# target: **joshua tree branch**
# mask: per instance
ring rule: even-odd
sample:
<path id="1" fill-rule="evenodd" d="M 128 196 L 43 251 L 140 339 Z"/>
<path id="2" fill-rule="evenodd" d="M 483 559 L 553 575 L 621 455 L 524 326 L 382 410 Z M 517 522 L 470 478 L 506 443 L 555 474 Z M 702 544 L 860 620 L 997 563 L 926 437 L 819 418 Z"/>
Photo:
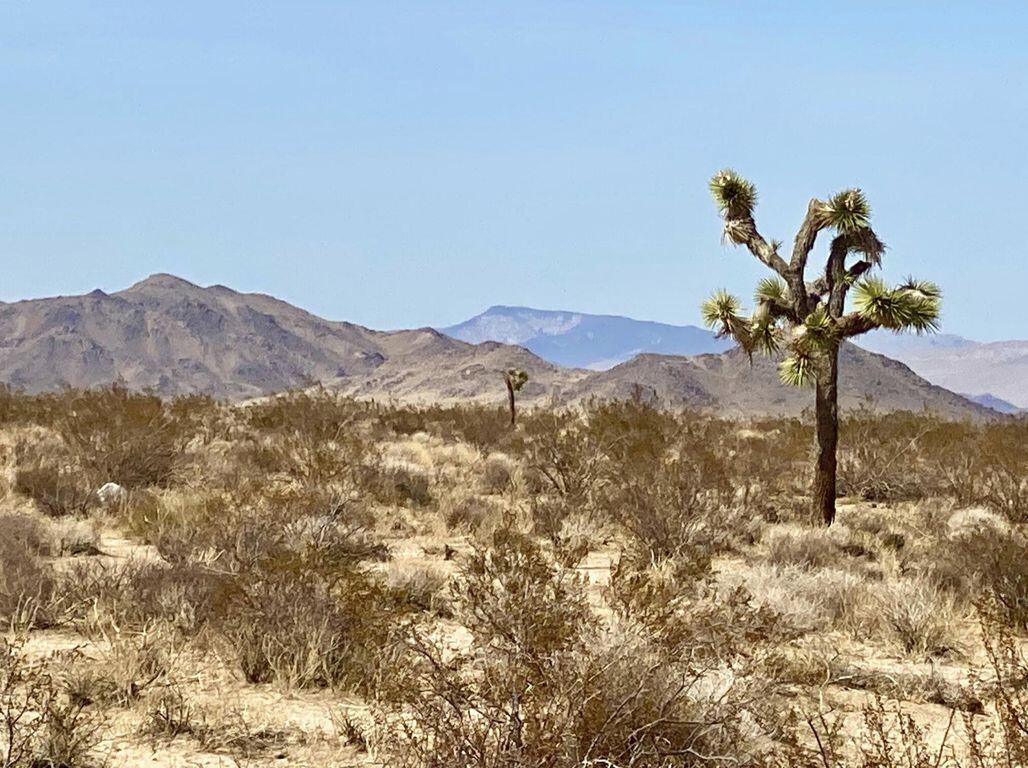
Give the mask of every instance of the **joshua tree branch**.
<path id="1" fill-rule="evenodd" d="M 827 267 L 824 275 L 806 286 L 809 293 L 821 297 L 830 296 L 833 285 L 839 288 L 840 282 L 845 284 L 843 295 L 856 280 L 878 263 L 885 246 L 869 227 L 854 233 L 841 234 L 833 238 Z M 844 270 L 843 281 L 833 277 L 833 271 L 841 265 L 844 269 L 846 260 L 852 253 L 862 253 L 865 257 Z"/>
<path id="2" fill-rule="evenodd" d="M 845 235 L 840 235 L 833 239 L 826 268 L 825 277 L 828 299 L 828 312 L 833 318 L 840 318 L 844 312 L 845 298 L 848 287 L 845 263 L 849 250 Z"/>
<path id="3" fill-rule="evenodd" d="M 790 277 L 789 266 L 772 245 L 766 241 L 758 231 L 751 215 L 738 218 L 726 219 L 725 232 L 728 239 L 738 244 L 744 244 L 757 259 L 773 270 L 788 282 Z"/>
<path id="4" fill-rule="evenodd" d="M 857 281 L 860 277 L 874 266 L 873 263 L 867 260 L 861 260 L 850 266 L 846 273 L 847 282 L 850 286 Z"/>
<path id="5" fill-rule="evenodd" d="M 804 314 L 809 311 L 811 302 L 804 285 L 804 275 L 808 258 L 815 244 L 818 234 L 824 227 L 824 219 L 821 213 L 824 203 L 816 198 L 809 200 L 807 212 L 803 222 L 795 237 L 793 251 L 789 267 L 789 275 L 786 279 L 789 283 L 791 291 L 801 305 L 797 308 Z"/>
<path id="6" fill-rule="evenodd" d="M 808 257 L 814 246 L 818 234 L 823 227 L 823 217 L 819 214 L 824 203 L 813 197 L 809 202 L 807 212 L 803 222 L 795 238 L 790 267 L 793 271 L 802 274 Z"/>
<path id="7" fill-rule="evenodd" d="M 875 321 L 856 312 L 851 312 L 841 317 L 837 322 L 837 327 L 841 338 L 848 338 L 862 334 L 881 326 Z"/>
<path id="8" fill-rule="evenodd" d="M 794 307 L 789 304 L 774 300 L 766 300 L 762 301 L 767 305 L 773 319 L 777 319 L 784 318 L 794 323 L 799 323 L 801 320 Z"/>

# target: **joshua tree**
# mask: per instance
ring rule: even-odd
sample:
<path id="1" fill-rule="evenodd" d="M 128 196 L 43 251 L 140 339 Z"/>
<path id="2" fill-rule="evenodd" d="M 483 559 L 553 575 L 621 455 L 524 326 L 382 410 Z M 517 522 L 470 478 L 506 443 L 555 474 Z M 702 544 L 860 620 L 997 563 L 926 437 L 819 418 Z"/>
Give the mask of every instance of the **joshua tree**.
<path id="1" fill-rule="evenodd" d="M 524 385 L 528 380 L 528 374 L 520 369 L 512 368 L 504 372 L 504 380 L 507 387 L 510 416 L 510 423 L 512 427 L 515 426 L 516 417 L 515 404 L 515 393 L 520 392 Z"/>
<path id="2" fill-rule="evenodd" d="M 732 170 L 723 170 L 711 178 L 710 189 L 724 221 L 724 242 L 744 246 L 775 274 L 760 281 L 754 294 L 755 307 L 750 318 L 742 316 L 740 300 L 721 289 L 702 305 L 703 320 L 722 336 L 733 337 L 747 353 L 783 354 L 779 368 L 782 382 L 796 386 L 815 385 L 816 395 L 816 468 L 813 486 L 813 511 L 831 525 L 835 516 L 838 426 L 838 358 L 841 342 L 876 328 L 923 333 L 938 330 L 940 292 L 936 284 L 911 279 L 891 288 L 880 278 L 866 274 L 880 264 L 885 247 L 871 227 L 869 204 L 860 189 L 846 189 L 824 201 L 812 198 L 788 259 L 780 255 L 781 242 L 765 240 L 757 230 L 753 215 L 757 197 L 755 186 Z M 833 232 L 823 273 L 808 282 L 805 276 L 808 259 L 822 230 Z M 853 289 L 852 306 L 847 312 L 847 295 Z"/>

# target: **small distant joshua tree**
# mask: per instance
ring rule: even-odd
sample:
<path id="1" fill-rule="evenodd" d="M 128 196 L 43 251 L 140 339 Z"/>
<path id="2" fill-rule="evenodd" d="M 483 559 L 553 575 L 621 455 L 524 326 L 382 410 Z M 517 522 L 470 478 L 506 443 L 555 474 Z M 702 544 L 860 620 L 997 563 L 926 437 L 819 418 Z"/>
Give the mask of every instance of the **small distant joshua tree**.
<path id="1" fill-rule="evenodd" d="M 747 353 L 783 354 L 779 369 L 782 382 L 797 386 L 816 386 L 816 468 L 813 486 L 813 509 L 828 525 L 834 521 L 836 509 L 838 418 L 838 359 L 841 342 L 876 328 L 923 333 L 937 331 L 941 294 L 936 284 L 911 278 L 892 288 L 880 278 L 866 274 L 880 264 L 885 247 L 871 227 L 869 203 L 860 189 L 847 189 L 826 200 L 811 199 L 788 261 L 779 254 L 782 242 L 765 240 L 757 230 L 753 215 L 757 199 L 756 186 L 730 169 L 715 173 L 709 186 L 724 221 L 723 241 L 744 246 L 775 274 L 760 281 L 754 294 L 755 307 L 750 318 L 741 314 L 741 301 L 724 290 L 719 290 L 702 305 L 703 320 L 721 336 L 733 337 Z M 823 273 L 810 282 L 806 280 L 807 261 L 822 230 L 834 232 Z M 847 312 L 847 296 L 853 288 L 852 309 Z"/>
<path id="2" fill-rule="evenodd" d="M 516 422 L 515 397 L 515 393 L 520 392 L 523 387 L 528 380 L 528 374 L 521 369 L 511 368 L 504 372 L 504 380 L 507 388 L 510 414 L 510 423 L 513 428 Z"/>

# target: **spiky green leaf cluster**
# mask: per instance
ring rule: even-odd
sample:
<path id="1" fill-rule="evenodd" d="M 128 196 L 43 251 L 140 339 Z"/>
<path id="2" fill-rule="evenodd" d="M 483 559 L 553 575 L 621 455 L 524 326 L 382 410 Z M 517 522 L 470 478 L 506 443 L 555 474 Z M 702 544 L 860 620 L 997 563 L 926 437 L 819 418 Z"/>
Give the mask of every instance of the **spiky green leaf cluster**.
<path id="1" fill-rule="evenodd" d="M 711 179 L 709 187 L 713 197 L 721 213 L 728 219 L 735 219 L 744 217 L 751 214 L 756 204 L 757 194 L 755 185 L 750 182 L 732 169 L 724 169 L 715 174 Z"/>
<path id="2" fill-rule="evenodd" d="M 777 276 L 771 276 L 763 278 L 759 281 L 753 297 L 757 303 L 788 304 L 790 299 L 788 288 L 784 280 Z"/>
<path id="3" fill-rule="evenodd" d="M 779 375 L 782 382 L 790 386 L 803 387 L 811 385 L 816 379 L 817 373 L 817 357 L 815 353 L 799 349 L 795 349 L 779 363 Z"/>
<path id="4" fill-rule="evenodd" d="M 880 277 L 868 277 L 858 283 L 854 295 L 854 306 L 861 316 L 879 326 L 896 331 L 912 330 L 919 334 L 938 330 L 941 292 L 936 284 L 925 281 L 917 281 L 912 278 L 892 289 Z"/>
<path id="5" fill-rule="evenodd" d="M 753 313 L 748 325 L 747 352 L 758 350 L 765 354 L 772 355 L 779 351 L 782 341 L 780 328 L 768 304 L 764 303 L 759 303 Z"/>
<path id="6" fill-rule="evenodd" d="M 701 305 L 701 314 L 704 324 L 708 327 L 716 331 L 719 335 L 726 336 L 734 335 L 734 329 L 738 328 L 744 321 L 741 315 L 741 304 L 738 298 L 723 289 L 719 289 Z"/>
<path id="7" fill-rule="evenodd" d="M 515 392 L 519 392 L 528 381 L 528 375 L 524 370 L 513 368 L 506 370 L 505 376 L 511 387 Z"/>
<path id="8" fill-rule="evenodd" d="M 824 203 L 821 212 L 824 225 L 845 233 L 853 233 L 868 227 L 870 222 L 870 206 L 864 193 L 859 189 L 846 189 L 834 195 Z"/>
<path id="9" fill-rule="evenodd" d="M 793 333 L 793 347 L 813 353 L 828 350 L 837 339 L 837 330 L 834 320 L 829 316 L 824 304 L 819 304 L 814 310 L 809 313 L 802 323 L 795 327 Z"/>
<path id="10" fill-rule="evenodd" d="M 908 276 L 905 281 L 898 286 L 898 289 L 915 292 L 927 297 L 937 300 L 941 300 L 942 295 L 941 290 L 938 285 L 930 281 L 920 280 L 916 279 L 912 276 Z"/>

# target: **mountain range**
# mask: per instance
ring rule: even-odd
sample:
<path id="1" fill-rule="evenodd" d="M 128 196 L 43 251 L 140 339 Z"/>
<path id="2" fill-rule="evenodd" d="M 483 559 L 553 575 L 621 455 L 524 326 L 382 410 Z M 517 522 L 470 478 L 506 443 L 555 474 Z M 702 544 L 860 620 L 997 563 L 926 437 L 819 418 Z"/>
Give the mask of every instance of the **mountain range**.
<path id="1" fill-rule="evenodd" d="M 466 321 L 441 330 L 450 336 L 474 343 L 490 340 L 524 346 L 550 362 L 604 371 L 643 353 L 694 355 L 727 350 L 731 345 L 704 329 L 688 325 L 675 325 L 635 320 L 627 317 L 541 310 L 524 307 L 495 306 Z M 1013 413 L 1028 407 L 1028 341 L 981 343 L 951 334 L 927 335 L 899 335 L 884 331 L 863 335 L 856 343 L 861 347 L 902 362 L 925 379 L 1000 412 Z"/>
<path id="2" fill-rule="evenodd" d="M 514 366 L 530 374 L 521 399 L 529 403 L 571 404 L 594 398 L 648 397 L 673 406 L 686 406 L 734 416 L 800 413 L 811 406 L 812 393 L 779 384 L 773 360 L 750 359 L 739 349 L 690 355 L 654 354 L 649 347 L 665 352 L 725 349 L 725 345 L 699 329 L 664 326 L 618 318 L 514 309 L 512 320 L 503 320 L 504 308 L 495 308 L 487 322 L 475 317 L 451 333 L 480 333 L 467 342 L 430 328 L 383 332 L 346 322 L 325 320 L 271 296 L 238 292 L 221 285 L 202 287 L 171 275 L 157 274 L 119 292 L 47 298 L 0 304 L 0 381 L 30 392 L 118 383 L 167 395 L 201 393 L 237 401 L 318 383 L 348 395 L 408 402 L 477 402 L 502 404 L 505 394 L 499 372 Z M 999 417 L 994 411 L 922 379 L 902 363 L 848 344 L 842 353 L 841 399 L 844 409 L 867 405 L 881 411 L 926 409 L 948 417 L 980 420 Z M 504 342 L 510 339 L 529 341 L 549 335 L 560 360 L 577 360 L 600 370 L 559 365 L 525 346 Z M 509 329 L 502 341 L 482 340 L 491 327 Z M 613 338 L 598 338 L 605 327 L 618 331 Z M 637 349 L 643 352 L 618 363 Z"/>

